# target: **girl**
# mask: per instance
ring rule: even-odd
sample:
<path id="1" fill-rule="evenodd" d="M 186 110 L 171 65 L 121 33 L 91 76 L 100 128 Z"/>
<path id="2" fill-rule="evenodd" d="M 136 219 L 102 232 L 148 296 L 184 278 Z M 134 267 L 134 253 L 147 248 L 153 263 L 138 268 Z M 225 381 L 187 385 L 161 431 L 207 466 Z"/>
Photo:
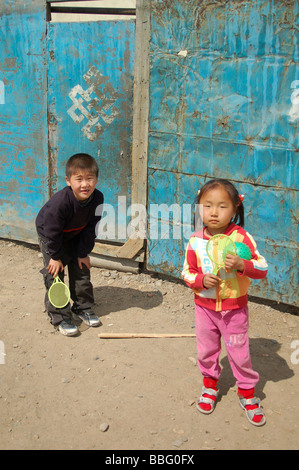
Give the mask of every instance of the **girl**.
<path id="1" fill-rule="evenodd" d="M 244 209 L 243 202 L 244 196 L 240 195 L 232 183 L 223 179 L 216 179 L 207 182 L 198 193 L 197 202 L 202 209 L 203 228 L 191 236 L 188 245 L 182 275 L 185 283 L 194 290 L 197 346 L 198 352 L 198 364 L 203 376 L 203 387 L 202 394 L 197 403 L 197 407 L 200 412 L 207 414 L 213 412 L 218 394 L 217 384 L 220 374 L 219 356 L 221 351 L 221 335 L 225 343 L 229 361 L 237 384 L 241 407 L 245 410 L 247 417 L 252 424 L 259 426 L 265 424 L 266 420 L 258 399 L 254 397 L 254 389 L 259 379 L 258 373 L 252 369 L 249 349 L 247 293 L 250 282 L 249 278 L 261 279 L 266 277 L 268 268 L 266 261 L 259 253 L 256 248 L 256 244 L 251 235 L 243 229 L 244 223 Z M 235 242 L 243 242 L 251 249 L 252 260 L 243 260 L 238 255 L 227 254 L 225 261 L 225 269 L 221 268 L 217 275 L 213 275 L 213 266 L 207 255 L 206 250 L 207 241 L 215 234 L 226 234 Z"/>

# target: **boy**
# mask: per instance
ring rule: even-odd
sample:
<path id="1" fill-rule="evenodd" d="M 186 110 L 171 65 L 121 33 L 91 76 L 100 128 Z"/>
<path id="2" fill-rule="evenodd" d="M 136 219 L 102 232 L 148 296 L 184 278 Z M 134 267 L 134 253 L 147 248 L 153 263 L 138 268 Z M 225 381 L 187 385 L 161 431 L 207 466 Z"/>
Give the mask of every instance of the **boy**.
<path id="1" fill-rule="evenodd" d="M 94 303 L 93 288 L 90 279 L 90 259 L 88 255 L 93 249 L 96 236 L 96 226 L 101 218 L 101 207 L 104 199 L 102 193 L 95 188 L 98 180 L 98 167 L 94 158 L 87 154 L 79 153 L 72 156 L 66 163 L 66 187 L 54 194 L 38 213 L 36 220 L 36 229 L 38 234 L 41 251 L 43 255 L 45 268 L 41 271 L 44 276 L 44 280 L 47 292 L 53 282 L 54 277 L 58 274 L 62 281 L 64 277 L 64 267 L 68 265 L 69 283 L 71 297 L 74 302 L 72 309 L 69 305 L 60 309 L 55 308 L 49 301 L 47 293 L 45 299 L 45 305 L 52 324 L 65 336 L 74 336 L 79 332 L 72 320 L 72 314 L 75 320 L 79 318 L 89 326 L 96 326 L 100 324 L 100 320 L 93 312 L 91 308 Z"/>

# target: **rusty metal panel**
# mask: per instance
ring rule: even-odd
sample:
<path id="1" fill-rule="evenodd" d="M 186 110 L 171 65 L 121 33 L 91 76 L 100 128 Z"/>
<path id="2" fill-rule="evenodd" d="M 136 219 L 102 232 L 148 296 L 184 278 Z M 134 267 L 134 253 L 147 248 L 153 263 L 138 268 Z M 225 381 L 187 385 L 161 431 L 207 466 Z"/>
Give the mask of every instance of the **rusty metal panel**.
<path id="1" fill-rule="evenodd" d="M 44 1 L 35 1 L 5 0 L 1 2 L 0 13 L 0 144 L 1 148 L 0 157 L 1 166 L 0 179 L 0 236 L 29 242 L 36 241 L 34 222 L 36 214 L 47 198 L 47 137 L 46 114 L 46 67 L 44 59 L 45 53 L 45 34 L 46 22 Z"/>
<path id="2" fill-rule="evenodd" d="M 253 282 L 250 293 L 259 297 L 294 304 L 298 303 L 298 175 L 296 168 L 298 157 L 299 81 L 298 54 L 298 1 L 283 2 L 268 0 L 250 2 L 246 0 L 216 1 L 197 0 L 183 1 L 176 0 L 170 1 L 152 0 L 151 7 L 149 153 L 148 203 L 149 215 L 148 268 L 179 277 L 184 257 L 184 247 L 191 227 L 187 216 L 183 220 L 183 206 L 192 204 L 199 188 L 206 180 L 216 176 L 231 179 L 245 197 L 245 228 L 252 233 L 269 264 L 269 274 L 265 281 Z M 181 208 L 181 239 L 151 239 L 151 225 L 155 218 L 150 216 L 152 204 L 170 204 L 177 203 Z M 157 215 L 162 226 L 169 218 L 169 213 Z"/>
<path id="3" fill-rule="evenodd" d="M 107 21 L 74 23 L 49 23 L 48 38 L 49 68 L 48 72 L 49 128 L 49 140 L 51 171 L 51 188 L 53 192 L 65 185 L 64 171 L 66 160 L 73 154 L 80 152 L 88 152 L 97 159 L 100 170 L 98 185 L 105 197 L 105 202 L 114 208 L 117 215 L 119 196 L 126 197 L 127 207 L 130 203 L 132 162 L 131 158 L 132 136 L 132 124 L 135 24 L 134 20 Z M 122 239 L 120 234 L 124 234 L 126 228 L 117 226 L 122 222 L 126 224 L 126 207 L 124 213 L 116 216 L 116 224 L 114 233 L 110 234 L 112 240 L 125 241 L 126 236 Z"/>

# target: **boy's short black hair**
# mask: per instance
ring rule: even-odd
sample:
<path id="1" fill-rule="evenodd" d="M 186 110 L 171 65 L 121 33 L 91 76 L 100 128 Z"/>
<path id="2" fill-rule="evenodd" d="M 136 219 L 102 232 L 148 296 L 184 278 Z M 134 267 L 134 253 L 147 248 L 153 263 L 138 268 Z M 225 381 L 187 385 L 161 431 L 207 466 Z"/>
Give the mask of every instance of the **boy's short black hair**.
<path id="1" fill-rule="evenodd" d="M 70 157 L 66 164 L 65 172 L 68 179 L 69 179 L 74 172 L 79 169 L 82 170 L 88 170 L 95 174 L 98 178 L 99 170 L 96 160 L 93 157 L 88 154 L 84 153 L 78 153 Z"/>

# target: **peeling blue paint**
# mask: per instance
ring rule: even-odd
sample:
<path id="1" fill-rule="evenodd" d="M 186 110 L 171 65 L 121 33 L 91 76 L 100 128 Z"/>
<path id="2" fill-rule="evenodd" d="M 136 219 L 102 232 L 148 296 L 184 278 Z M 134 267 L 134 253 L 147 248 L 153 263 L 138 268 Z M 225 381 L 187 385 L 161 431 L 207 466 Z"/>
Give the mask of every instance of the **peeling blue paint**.
<path id="1" fill-rule="evenodd" d="M 1 164 L 0 181 L 0 219 L 1 223 L 0 236 L 30 242 L 36 240 L 34 221 L 37 212 L 47 197 L 47 132 L 46 115 L 47 111 L 46 92 L 45 40 L 44 42 L 46 23 L 44 2 L 37 0 L 32 7 L 29 2 L 18 2 L 5 0 L 1 5 L 0 20 L 0 80 L 4 84 L 5 92 L 2 96 L 2 103 L 0 107 L 0 144 L 1 148 L 0 157 Z M 34 34 L 31 33 L 34 24 Z"/>
<path id="2" fill-rule="evenodd" d="M 96 158 L 100 169 L 99 187 L 104 194 L 106 203 L 117 207 L 118 196 L 126 196 L 128 205 L 130 204 L 131 182 L 131 162 L 133 99 L 135 21 L 120 21 L 114 22 L 102 21 L 87 23 L 53 23 L 49 25 L 48 43 L 49 64 L 48 68 L 49 130 L 51 157 L 53 163 L 51 175 L 53 190 L 59 189 L 65 184 L 64 171 L 66 160 L 73 154 L 79 152 L 87 152 Z"/>

